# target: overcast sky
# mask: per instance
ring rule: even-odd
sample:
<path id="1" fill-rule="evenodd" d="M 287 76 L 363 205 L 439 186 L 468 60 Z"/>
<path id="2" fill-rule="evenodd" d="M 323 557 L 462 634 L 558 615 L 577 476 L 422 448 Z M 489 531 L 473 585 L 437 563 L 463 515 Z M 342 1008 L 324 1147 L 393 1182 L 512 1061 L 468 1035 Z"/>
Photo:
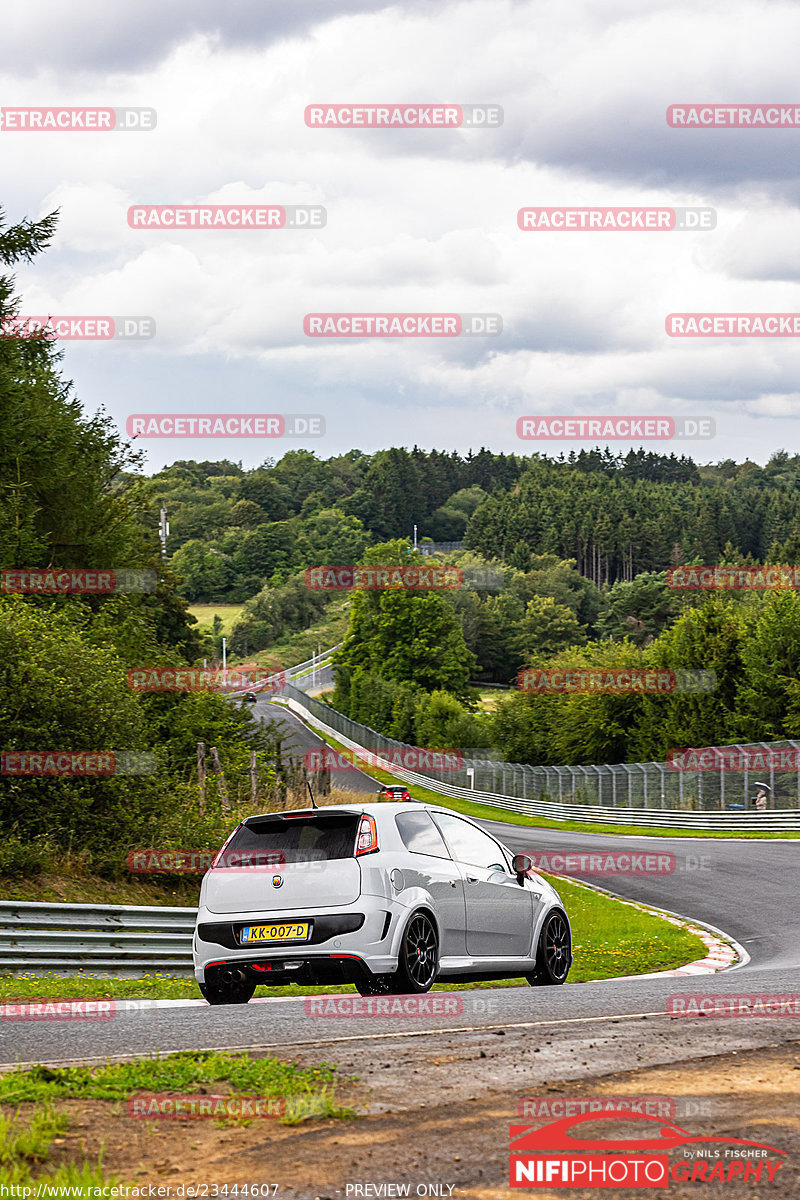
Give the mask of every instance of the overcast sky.
<path id="1" fill-rule="evenodd" d="M 2 204 L 9 222 L 61 209 L 59 232 L 51 252 L 17 273 L 23 313 L 150 315 L 157 336 L 130 344 L 65 342 L 65 370 L 88 414 L 103 405 L 122 429 L 133 412 L 320 413 L 328 434 L 306 441 L 145 439 L 149 470 L 178 458 L 233 458 L 249 466 L 303 444 L 325 457 L 355 447 L 370 451 L 391 445 L 556 453 L 579 442 L 522 443 L 515 433 L 518 416 L 624 414 L 715 418 L 718 436 L 709 442 L 648 443 L 653 449 L 691 452 L 699 461 L 749 457 L 763 463 L 778 448 L 795 452 L 800 400 L 799 339 L 674 339 L 665 334 L 669 312 L 800 312 L 800 129 L 672 129 L 665 110 L 676 103 L 799 103 L 800 8 L 795 4 L 700 0 L 685 5 L 664 0 L 467 0 L 413 0 L 397 5 L 331 0 L 141 0 L 133 6 L 88 0 L 27 0 L 4 11 L 0 58 L 1 103 L 16 106 L 153 106 L 159 117 L 153 132 L 2 132 Z M 499 312 L 505 325 L 500 337 L 373 340 L 310 339 L 302 331 L 306 312 Z M 323 204 L 328 224 L 320 230 L 140 230 L 127 227 L 129 205 L 202 203 Z M 304 123 L 304 107 L 316 103 L 435 102 L 501 104 L 505 122 L 492 129 L 310 129 Z M 535 206 L 711 206 L 717 213 L 716 229 L 702 232 L 521 232 L 517 210 Z"/>

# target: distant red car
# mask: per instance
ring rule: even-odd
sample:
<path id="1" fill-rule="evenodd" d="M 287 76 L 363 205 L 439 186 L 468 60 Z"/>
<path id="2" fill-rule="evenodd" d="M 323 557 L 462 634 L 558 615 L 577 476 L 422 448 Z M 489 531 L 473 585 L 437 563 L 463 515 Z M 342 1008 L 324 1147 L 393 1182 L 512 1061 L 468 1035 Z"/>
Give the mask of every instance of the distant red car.
<path id="1" fill-rule="evenodd" d="M 400 785 L 384 785 L 378 792 L 378 799 L 398 802 L 396 801 L 411 801 L 411 797 L 407 787 Z"/>

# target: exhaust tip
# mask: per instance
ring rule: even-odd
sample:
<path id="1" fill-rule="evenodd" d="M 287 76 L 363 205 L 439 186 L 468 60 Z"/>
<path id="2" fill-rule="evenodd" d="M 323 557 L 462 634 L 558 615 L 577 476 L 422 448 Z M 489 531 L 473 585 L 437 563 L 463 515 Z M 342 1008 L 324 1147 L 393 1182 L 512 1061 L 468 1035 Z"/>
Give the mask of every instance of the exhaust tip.
<path id="1" fill-rule="evenodd" d="M 227 984 L 235 984 L 244 982 L 246 978 L 244 971 L 238 968 L 229 967 L 221 972 L 222 981 Z"/>

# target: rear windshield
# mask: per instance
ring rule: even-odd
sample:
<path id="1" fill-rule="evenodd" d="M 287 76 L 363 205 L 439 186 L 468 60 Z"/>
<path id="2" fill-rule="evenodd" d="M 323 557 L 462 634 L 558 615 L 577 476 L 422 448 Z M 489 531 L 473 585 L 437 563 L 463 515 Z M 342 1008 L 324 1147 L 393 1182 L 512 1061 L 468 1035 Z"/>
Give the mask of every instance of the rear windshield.
<path id="1" fill-rule="evenodd" d="M 279 866 L 285 863 L 320 862 L 354 857 L 356 833 L 359 817 L 354 813 L 318 816 L 296 817 L 282 819 L 266 818 L 249 821 L 238 830 L 225 848 L 216 867 Z"/>

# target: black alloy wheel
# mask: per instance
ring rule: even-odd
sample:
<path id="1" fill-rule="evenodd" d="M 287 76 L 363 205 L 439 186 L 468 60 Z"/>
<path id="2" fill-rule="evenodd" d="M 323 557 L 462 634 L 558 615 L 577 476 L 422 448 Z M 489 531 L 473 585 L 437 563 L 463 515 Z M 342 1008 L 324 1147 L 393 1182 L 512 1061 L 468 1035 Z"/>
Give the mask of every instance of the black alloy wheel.
<path id="1" fill-rule="evenodd" d="M 395 979 L 394 991 L 404 993 L 424 993 L 429 991 L 435 980 L 438 972 L 439 948 L 436 930 L 430 917 L 425 912 L 418 912 L 412 917 L 403 936 Z"/>
<path id="2" fill-rule="evenodd" d="M 570 932 L 567 920 L 563 913 L 556 909 L 551 912 L 546 919 L 541 932 L 537 951 L 536 970 L 525 977 L 532 986 L 547 985 L 559 985 L 564 983 L 572 962 L 572 952 Z"/>

